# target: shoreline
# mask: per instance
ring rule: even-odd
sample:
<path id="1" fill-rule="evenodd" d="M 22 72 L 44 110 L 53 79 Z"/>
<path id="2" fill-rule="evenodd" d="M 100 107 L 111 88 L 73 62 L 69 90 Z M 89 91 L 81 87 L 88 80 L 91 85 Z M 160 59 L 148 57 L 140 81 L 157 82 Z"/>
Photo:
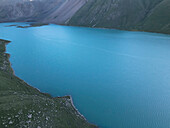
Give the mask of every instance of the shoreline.
<path id="1" fill-rule="evenodd" d="M 29 23 L 29 26 L 21 26 L 15 25 L 16 27 L 21 28 L 37 27 L 39 27 L 49 25 L 51 24 L 65 26 L 76 27 L 91 28 L 102 29 L 117 30 L 123 31 L 136 32 L 145 32 L 150 33 L 161 34 L 170 35 L 170 33 L 166 33 L 153 31 L 137 30 L 133 29 L 132 30 L 128 29 L 123 29 L 108 27 L 99 27 L 93 26 L 95 27 L 91 26 L 75 25 L 63 24 L 59 24 L 51 22 L 52 23 L 48 22 L 50 23 L 42 22 L 33 22 L 25 21 L 26 22 L 17 21 L 19 22 L 15 21 L 13 22 L 0 22 L 1 23 Z M 5 27 L 12 27 L 12 25 L 10 26 L 11 25 L 7 26 Z"/>
<path id="2" fill-rule="evenodd" d="M 64 98 L 68 97 L 66 98 L 70 99 L 71 103 L 72 106 L 75 110 L 83 119 L 87 121 L 87 120 L 78 110 L 75 106 L 73 100 L 72 96 L 70 95 L 65 95 L 65 96 L 55 97 L 51 97 L 55 99 L 56 98 Z M 11 70 L 12 70 L 12 74 L 16 77 L 20 79 L 20 78 L 16 76 L 13 68 L 12 67 L 12 65 L 10 61 L 9 60 L 10 56 L 11 55 L 6 53 L 7 50 L 5 50 L 5 54 L 9 55 L 8 56 L 8 60 L 10 65 Z M 50 95 L 51 96 L 50 94 L 43 92 L 39 91 L 41 90 L 37 88 L 32 86 L 23 80 L 21 78 L 21 80 L 27 84 L 29 86 L 35 89 L 41 93 L 46 95 Z M 2 41 L 8 41 L 4 43 L 6 44 L 4 45 L 7 45 L 12 42 L 13 41 L 11 41 L 0 39 L 0 43 Z"/>
<path id="3" fill-rule="evenodd" d="M 151 31 L 137 30 L 123 29 L 114 28 L 102 27 L 95 27 L 85 26 L 71 25 L 64 24 L 60 24 L 50 23 L 52 24 L 64 26 L 77 27 L 90 28 L 94 29 L 92 28 L 99 29 L 103 29 L 116 30 L 124 31 L 133 32 L 143 32 L 150 33 L 161 34 L 170 35 L 170 33 L 164 33 Z M 10 23 L 10 22 L 9 21 L 9 23 Z M 11 21 L 11 23 L 12 23 L 12 22 Z M 29 22 L 28 21 L 28 23 L 29 23 Z"/>
<path id="4" fill-rule="evenodd" d="M 9 73 L 10 74 L 13 76 L 10 78 L 15 77 L 19 80 L 22 81 L 20 82 L 25 84 L 23 85 L 22 86 L 26 85 L 24 86 L 28 86 L 31 90 L 35 90 L 34 91 L 39 93 L 47 98 L 51 98 L 50 99 L 55 101 L 56 100 L 62 100 L 59 102 L 64 102 L 61 104 L 67 105 L 65 106 L 67 110 L 67 107 L 69 111 L 74 111 L 72 112 L 76 115 L 73 116 L 77 116 L 77 118 L 81 117 L 80 118 L 79 120 L 83 122 L 88 126 L 90 127 L 88 128 L 98 128 L 97 126 L 88 122 L 86 118 L 82 115 L 74 105 L 72 97 L 69 95 L 70 96 L 56 97 L 52 97 L 50 94 L 41 92 L 40 90 L 30 85 L 23 80 L 16 76 L 12 67 L 11 66 L 11 62 L 9 61 L 10 55 L 11 54 L 6 53 L 6 45 L 10 43 L 11 43 L 11 41 L 0 39 L 0 45 L 3 45 L 4 43 L 5 50 L 2 54 L 7 55 L 7 60 L 3 60 L 3 62 L 4 64 L 4 61 L 8 61 L 8 66 L 10 67 L 7 67 L 7 68 L 3 70 L 7 75 Z M 8 68 L 11 68 L 9 70 L 11 71 L 9 72 L 8 72 Z M 0 73 L 1 71 L 3 69 L 0 69 Z M 67 106 L 68 104 L 68 108 Z M 1 123 L 0 125 L 1 127 Z M 1 54 L 1 51 L 0 53 Z"/>

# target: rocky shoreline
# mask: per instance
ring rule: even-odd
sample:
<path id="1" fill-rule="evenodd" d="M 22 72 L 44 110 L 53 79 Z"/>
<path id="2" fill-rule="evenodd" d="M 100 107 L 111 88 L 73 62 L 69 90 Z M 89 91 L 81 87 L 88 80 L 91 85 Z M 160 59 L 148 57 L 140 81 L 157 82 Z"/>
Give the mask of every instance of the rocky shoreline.
<path id="1" fill-rule="evenodd" d="M 19 128 L 23 127 L 36 128 L 57 128 L 55 127 L 62 128 L 98 128 L 95 125 L 88 123 L 84 116 L 79 113 L 75 107 L 72 100 L 71 96 L 58 97 L 54 98 L 48 94 L 44 93 L 41 93 L 38 89 L 34 88 L 19 78 L 15 76 L 10 64 L 9 59 L 10 55 L 6 53 L 5 54 L 6 48 L 6 44 L 10 43 L 10 41 L 0 39 L 0 104 L 0 127 L 8 128 L 15 127 Z"/>

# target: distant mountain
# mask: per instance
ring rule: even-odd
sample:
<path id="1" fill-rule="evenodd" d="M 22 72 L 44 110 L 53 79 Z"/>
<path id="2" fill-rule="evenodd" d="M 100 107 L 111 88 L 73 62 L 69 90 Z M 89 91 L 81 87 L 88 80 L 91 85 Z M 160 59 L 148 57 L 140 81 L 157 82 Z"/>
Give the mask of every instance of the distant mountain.
<path id="1" fill-rule="evenodd" d="M 16 2 L 10 2 L 11 0 L 0 0 L 0 22 L 19 21 L 31 21 L 51 23 L 79 26 L 98 27 L 123 29 L 127 30 L 148 31 L 155 32 L 166 33 L 170 34 L 170 0 L 12 0 Z"/>

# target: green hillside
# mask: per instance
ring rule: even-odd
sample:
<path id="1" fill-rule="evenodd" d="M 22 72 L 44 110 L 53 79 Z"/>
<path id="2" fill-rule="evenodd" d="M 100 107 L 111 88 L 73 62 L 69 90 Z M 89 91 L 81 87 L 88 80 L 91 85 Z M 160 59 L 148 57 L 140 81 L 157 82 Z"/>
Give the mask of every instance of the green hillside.
<path id="1" fill-rule="evenodd" d="M 112 28 L 131 30 L 140 30 L 166 33 L 170 33 L 169 22 L 170 24 L 170 17 L 169 13 L 170 7 L 169 8 L 170 1 L 168 0 L 104 0 L 106 1 L 100 0 L 89 0 L 71 19 L 68 24 L 70 25 L 79 26 L 99 27 Z"/>
<path id="2" fill-rule="evenodd" d="M 145 22 L 144 23 L 142 29 L 146 31 L 151 31 L 155 32 L 168 33 L 170 34 L 170 0 L 164 0 L 159 4 L 158 4 L 150 14 L 145 18 Z"/>

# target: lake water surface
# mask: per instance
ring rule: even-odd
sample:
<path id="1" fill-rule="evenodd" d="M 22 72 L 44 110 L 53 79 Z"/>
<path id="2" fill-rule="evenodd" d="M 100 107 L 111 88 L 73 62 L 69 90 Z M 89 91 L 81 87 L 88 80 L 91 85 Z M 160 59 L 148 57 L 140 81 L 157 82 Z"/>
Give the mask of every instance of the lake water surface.
<path id="1" fill-rule="evenodd" d="M 40 27 L 25 28 L 3 27 L 7 25 L 14 24 L 24 25 L 26 23 L 0 23 L 0 39 L 7 39 L 13 41 L 7 47 L 7 52 L 11 54 L 10 60 L 16 75 L 31 85 L 39 89 L 43 92 L 47 92 L 54 96 L 72 95 L 76 108 L 86 117 L 88 121 L 97 125 L 103 128 L 170 128 L 170 37 L 169 35 L 140 32 L 133 32 L 116 30 L 102 29 L 96 29 L 77 27 L 71 27 L 55 25 L 51 25 Z"/>

